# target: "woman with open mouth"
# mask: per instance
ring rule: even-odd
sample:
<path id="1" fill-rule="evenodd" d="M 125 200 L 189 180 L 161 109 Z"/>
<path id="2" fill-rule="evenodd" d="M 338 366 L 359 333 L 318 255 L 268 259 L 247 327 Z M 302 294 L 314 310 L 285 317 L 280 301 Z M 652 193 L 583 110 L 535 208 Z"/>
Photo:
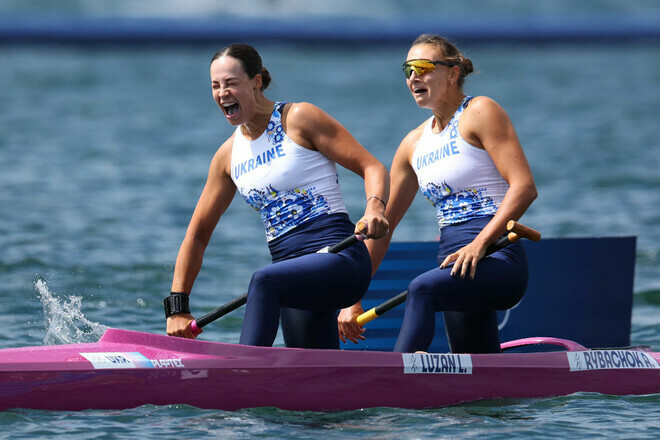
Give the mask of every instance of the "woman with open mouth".
<path id="1" fill-rule="evenodd" d="M 195 209 L 176 260 L 171 295 L 165 300 L 168 335 L 194 338 L 188 301 L 195 280 L 201 268 L 204 251 L 218 222 L 238 190 L 248 204 L 260 212 L 273 264 L 255 271 L 248 289 L 247 303 L 240 340 L 240 344 L 269 346 L 273 344 L 281 320 L 285 345 L 292 347 L 315 348 L 338 348 L 337 311 L 359 300 L 367 290 L 371 276 L 371 261 L 365 245 L 361 241 L 338 253 L 316 253 L 319 249 L 335 244 L 355 232 L 377 240 L 387 234 L 388 224 L 384 214 L 389 194 L 389 175 L 385 167 L 372 155 L 337 121 L 319 108 L 309 103 L 290 103 L 270 100 L 264 93 L 272 78 L 254 47 L 243 44 L 232 44 L 217 52 L 212 58 L 210 72 L 213 98 L 230 124 L 237 127 L 231 137 L 219 148 L 212 161 L 206 184 Z M 341 195 L 336 163 L 363 177 L 366 197 L 366 208 L 356 227 L 349 218 Z"/>
<path id="2" fill-rule="evenodd" d="M 510 219 L 519 220 L 537 196 L 534 180 L 523 150 L 507 113 L 493 100 L 485 96 L 467 97 L 463 92 L 464 78 L 473 71 L 472 62 L 449 41 L 436 35 L 424 34 L 414 41 L 402 66 L 408 88 L 417 106 L 431 110 L 432 116 L 408 134 L 401 143 L 394 157 L 391 169 L 391 198 L 386 213 L 391 230 L 385 239 L 368 243 L 375 272 L 383 258 L 395 228 L 402 219 L 419 189 L 435 207 L 440 231 L 438 268 L 419 275 L 409 284 L 403 323 L 394 350 L 400 352 L 426 351 L 431 343 L 435 328 L 435 313 L 442 310 L 451 352 L 467 353 L 500 352 L 500 347 L 496 311 L 511 308 L 520 301 L 526 289 L 528 273 L 526 254 L 520 242 L 513 244 L 484 258 L 487 248 L 506 232 L 506 224 Z M 364 311 L 358 303 L 340 313 L 339 326 L 349 340 L 363 339 L 363 329 L 355 319 Z"/>

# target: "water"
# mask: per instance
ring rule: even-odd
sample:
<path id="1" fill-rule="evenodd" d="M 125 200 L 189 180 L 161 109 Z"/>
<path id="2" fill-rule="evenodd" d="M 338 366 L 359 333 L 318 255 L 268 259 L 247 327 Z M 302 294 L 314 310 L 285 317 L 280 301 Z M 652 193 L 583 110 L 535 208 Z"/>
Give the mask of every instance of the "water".
<path id="1" fill-rule="evenodd" d="M 162 298 L 169 292 L 174 260 L 214 152 L 231 131 L 209 96 L 208 63 L 217 46 L 139 47 L 0 46 L 0 260 L 0 306 L 3 312 L 0 348 L 96 339 L 106 326 L 163 333 Z M 660 143 L 657 137 L 657 111 L 660 106 L 660 46 L 651 44 L 530 46 L 502 44 L 463 46 L 480 72 L 467 80 L 466 93 L 494 97 L 510 114 L 534 172 L 540 196 L 522 220 L 548 237 L 637 235 L 638 239 L 631 343 L 646 344 L 660 351 L 660 227 Z M 176 406 L 70 413 L 18 410 L 0 413 L 0 438 L 171 438 L 183 436 L 294 438 L 545 438 L 553 437 L 657 438 L 660 434 L 660 396 L 616 397 L 580 394 L 554 399 L 490 401 L 434 410 L 416 411 L 381 408 L 347 412 L 287 412 L 269 408 L 227 412 Z M 407 91 L 399 67 L 407 46 L 323 47 L 273 44 L 259 47 L 274 80 L 267 94 L 272 99 L 313 102 L 337 118 L 387 166 L 402 137 L 428 115 L 415 107 Z M 269 262 L 261 223 L 255 212 L 237 198 L 216 229 L 193 293 L 192 307 L 198 316 L 244 292 L 253 270 Z M 432 207 L 419 196 L 396 233 L 395 240 L 432 240 L 437 235 Z M 243 313 L 237 311 L 204 329 L 204 340 L 237 342 Z M 351 217 L 358 218 L 365 198 L 358 178 L 341 169 L 342 187 Z"/>

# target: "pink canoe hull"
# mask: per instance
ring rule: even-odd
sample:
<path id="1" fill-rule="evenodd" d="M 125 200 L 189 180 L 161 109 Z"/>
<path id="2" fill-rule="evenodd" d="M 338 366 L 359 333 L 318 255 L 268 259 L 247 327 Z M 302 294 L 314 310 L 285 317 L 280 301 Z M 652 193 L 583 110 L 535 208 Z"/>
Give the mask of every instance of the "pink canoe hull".
<path id="1" fill-rule="evenodd" d="M 432 408 L 485 399 L 550 397 L 581 392 L 594 392 L 613 395 L 650 394 L 660 393 L 660 354 L 645 351 L 617 350 L 585 351 L 577 344 L 559 340 L 569 351 L 542 353 L 512 353 L 461 355 L 439 354 L 402 354 L 382 352 L 312 350 L 254 347 L 182 339 L 153 334 L 111 329 L 96 343 L 21 348 L 0 350 L 0 409 L 23 408 L 56 410 L 121 409 L 145 405 L 189 404 L 196 407 L 229 410 L 263 406 L 292 410 L 348 410 L 373 407 Z"/>

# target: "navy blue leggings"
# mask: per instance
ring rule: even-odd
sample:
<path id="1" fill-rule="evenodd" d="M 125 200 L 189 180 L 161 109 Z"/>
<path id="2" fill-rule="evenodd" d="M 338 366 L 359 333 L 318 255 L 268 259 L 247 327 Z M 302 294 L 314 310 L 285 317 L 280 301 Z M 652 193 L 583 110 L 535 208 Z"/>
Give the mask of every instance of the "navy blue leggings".
<path id="1" fill-rule="evenodd" d="M 310 253 L 278 261 L 255 272 L 249 285 L 247 304 L 239 344 L 262 346 L 273 346 L 281 317 L 284 340 L 287 347 L 312 348 L 339 348 L 338 332 L 336 319 L 339 309 L 352 305 L 361 299 L 370 284 L 371 262 L 366 246 L 360 242 L 337 254 L 324 254 Z M 335 244 L 352 233 L 353 225 L 349 222 L 330 233 L 325 229 L 325 243 L 315 242 L 315 251 L 326 245 Z M 294 240 L 303 243 L 305 235 L 314 235 L 318 238 L 318 232 L 306 231 Z"/>
<path id="2" fill-rule="evenodd" d="M 496 311 L 511 308 L 520 301 L 526 289 L 528 277 L 527 257 L 521 243 L 515 243 L 479 261 L 474 280 L 450 276 L 451 268 L 430 270 L 418 276 L 409 284 L 403 323 L 393 351 L 398 352 L 426 351 L 431 343 L 435 330 L 435 312 L 442 311 L 451 352 L 466 353 L 479 353 L 500 352 L 500 346 L 497 315 Z M 491 218 L 472 220 L 462 224 L 449 226 L 442 229 L 438 262 L 442 262 L 447 255 L 470 243 Z"/>

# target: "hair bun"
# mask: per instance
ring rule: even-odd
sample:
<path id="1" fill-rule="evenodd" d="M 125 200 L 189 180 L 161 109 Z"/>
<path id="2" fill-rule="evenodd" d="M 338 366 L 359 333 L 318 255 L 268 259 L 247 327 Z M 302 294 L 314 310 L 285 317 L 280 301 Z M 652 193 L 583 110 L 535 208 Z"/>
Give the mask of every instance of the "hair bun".
<path id="1" fill-rule="evenodd" d="M 271 77 L 269 72 L 266 68 L 262 66 L 261 72 L 262 78 L 262 85 L 260 90 L 262 91 L 266 89 L 271 82 Z"/>

